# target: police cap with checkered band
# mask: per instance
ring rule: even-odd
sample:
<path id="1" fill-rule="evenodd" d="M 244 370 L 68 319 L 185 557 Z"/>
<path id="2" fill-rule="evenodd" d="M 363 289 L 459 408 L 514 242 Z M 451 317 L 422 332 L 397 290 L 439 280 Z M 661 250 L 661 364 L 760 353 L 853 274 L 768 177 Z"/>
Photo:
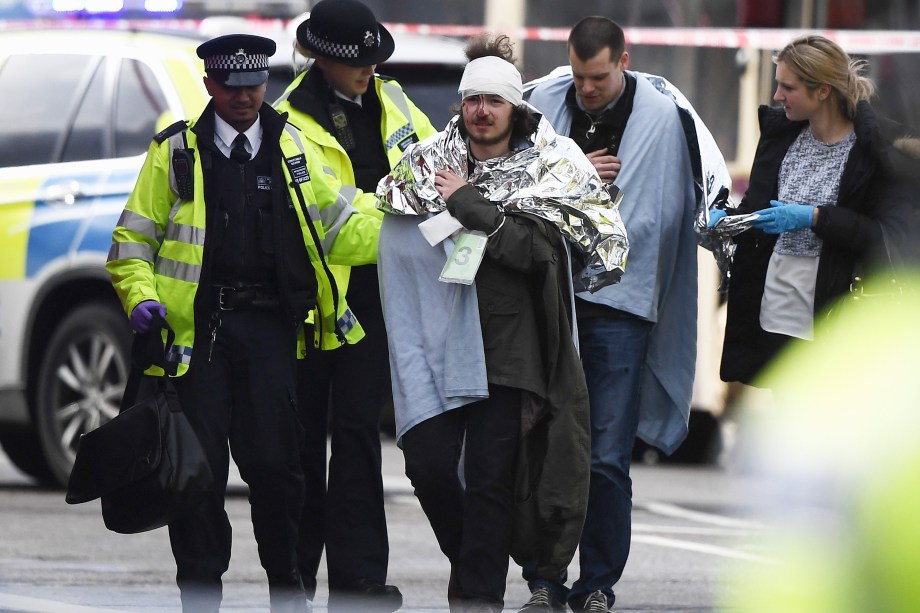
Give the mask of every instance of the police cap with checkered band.
<path id="1" fill-rule="evenodd" d="M 309 18 L 299 25 L 296 32 L 297 43 L 312 53 L 352 67 L 361 67 L 381 63 L 391 56 L 395 48 L 393 38 L 384 26 L 377 21 L 371 9 L 357 0 L 322 0 L 311 10 Z"/>
<path id="2" fill-rule="evenodd" d="M 268 58 L 275 53 L 276 43 L 271 39 L 259 36 L 244 34 L 231 34 L 210 39 L 197 47 L 197 56 L 204 60 L 204 67 L 209 77 L 229 87 L 248 87 L 260 85 L 268 80 Z"/>

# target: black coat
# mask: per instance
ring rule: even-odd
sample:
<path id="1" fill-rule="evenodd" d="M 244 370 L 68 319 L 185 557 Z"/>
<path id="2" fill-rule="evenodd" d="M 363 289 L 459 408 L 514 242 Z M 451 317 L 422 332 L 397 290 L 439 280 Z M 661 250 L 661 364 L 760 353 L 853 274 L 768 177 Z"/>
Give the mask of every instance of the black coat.
<path id="1" fill-rule="evenodd" d="M 521 566 L 536 566 L 540 577 L 557 578 L 567 569 L 578 544 L 587 506 L 590 462 L 590 417 L 586 382 L 572 335 L 572 318 L 569 289 L 570 272 L 561 236 L 550 223 L 530 214 L 508 214 L 501 228 L 488 240 L 486 255 L 476 275 L 476 281 L 488 382 L 526 390 L 522 397 L 522 434 L 516 467 L 511 557 Z M 468 229 L 490 233 L 501 224 L 502 213 L 470 184 L 457 190 L 447 202 L 448 210 Z"/>
<path id="2" fill-rule="evenodd" d="M 887 250 L 895 259 L 910 242 L 909 229 L 913 196 L 904 176 L 905 154 L 894 142 L 906 134 L 903 127 L 878 117 L 867 102 L 859 102 L 854 125 L 856 139 L 843 171 L 836 206 L 822 207 L 814 231 L 823 240 L 815 287 L 815 313 L 817 322 L 821 312 L 839 296 L 848 292 L 855 271 L 889 266 Z M 777 237 L 752 228 L 736 237 L 737 248 L 731 265 L 726 328 L 720 374 L 723 380 L 750 383 L 779 349 L 776 336 L 762 330 L 759 323 L 761 303 L 768 265 Z M 763 106 L 759 111 L 761 135 L 751 172 L 748 190 L 738 208 L 738 213 L 749 213 L 769 207 L 769 200 L 777 198 L 779 170 L 787 151 L 807 123 L 789 121 L 782 110 Z"/>

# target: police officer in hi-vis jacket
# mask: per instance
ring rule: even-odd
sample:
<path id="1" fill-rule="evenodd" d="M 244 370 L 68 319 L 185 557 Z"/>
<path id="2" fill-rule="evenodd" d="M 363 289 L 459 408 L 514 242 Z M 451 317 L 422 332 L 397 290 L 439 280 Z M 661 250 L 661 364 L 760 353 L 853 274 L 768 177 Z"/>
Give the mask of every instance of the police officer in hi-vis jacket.
<path id="1" fill-rule="evenodd" d="M 312 147 L 284 117 L 263 101 L 269 56 L 276 50 L 273 40 L 243 34 L 218 37 L 197 47 L 207 72 L 203 80 L 212 100 L 197 119 L 172 125 L 154 137 L 135 188 L 114 231 L 107 269 L 135 332 L 147 332 L 154 311 L 165 317 L 177 335 L 170 359 L 179 365 L 173 383 L 182 405 L 204 447 L 215 476 L 212 492 L 168 525 L 184 612 L 219 611 L 223 576 L 231 557 L 231 527 L 223 505 L 230 451 L 250 492 L 252 521 L 261 563 L 267 574 L 272 611 L 308 611 L 309 607 L 297 566 L 296 546 L 304 489 L 300 460 L 302 433 L 297 417 L 295 378 L 299 334 L 308 311 L 317 310 L 317 327 L 334 334 L 342 343 L 359 341 L 362 331 L 332 279 L 329 264 L 359 265 L 375 262 L 379 221 L 366 215 L 356 215 Z M 163 376 L 158 368 L 146 374 Z"/>
<path id="2" fill-rule="evenodd" d="M 402 597 L 396 586 L 386 585 L 389 549 L 381 473 L 380 418 L 391 393 L 387 341 L 382 315 L 376 265 L 332 268 L 339 287 L 347 290 L 348 302 L 361 321 L 367 336 L 360 344 L 329 351 L 314 351 L 300 364 L 299 389 L 300 411 L 309 438 L 302 457 L 307 496 L 302 520 L 299 555 L 303 581 L 309 594 L 316 585 L 316 575 L 325 548 L 331 611 L 392 611 L 401 607 Z M 369 8 L 357 0 L 321 0 L 296 32 L 298 51 L 315 59 L 307 72 L 298 75 L 275 106 L 314 143 L 342 183 L 353 187 L 353 205 L 363 213 L 381 218 L 374 194 L 379 180 L 388 174 L 407 146 L 436 133 L 428 118 L 413 104 L 397 81 L 375 73 L 376 67 L 394 52 L 394 39 Z M 332 436 L 327 479 L 326 432 Z"/>

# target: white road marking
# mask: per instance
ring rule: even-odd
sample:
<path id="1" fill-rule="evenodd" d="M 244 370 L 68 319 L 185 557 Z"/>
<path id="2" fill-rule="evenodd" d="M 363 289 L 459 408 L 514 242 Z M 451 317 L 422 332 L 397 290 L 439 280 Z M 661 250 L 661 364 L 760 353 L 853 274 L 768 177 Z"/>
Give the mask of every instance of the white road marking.
<path id="1" fill-rule="evenodd" d="M 128 613 L 130 612 L 109 608 L 100 608 L 69 604 L 61 602 L 15 595 L 0 593 L 0 608 L 7 608 L 15 611 L 27 613 L 46 613 L 50 611 L 57 613 Z"/>
<path id="2" fill-rule="evenodd" d="M 717 556 L 766 564 L 775 565 L 779 562 L 773 559 L 728 548 L 689 541 L 685 541 L 648 535 L 633 535 L 632 540 L 634 542 L 704 553 Z"/>
<path id="3" fill-rule="evenodd" d="M 657 515 L 689 520 L 701 523 L 726 527 L 742 528 L 754 530 L 763 530 L 767 528 L 764 524 L 755 521 L 689 510 L 672 504 L 656 502 L 650 502 L 634 505 Z"/>

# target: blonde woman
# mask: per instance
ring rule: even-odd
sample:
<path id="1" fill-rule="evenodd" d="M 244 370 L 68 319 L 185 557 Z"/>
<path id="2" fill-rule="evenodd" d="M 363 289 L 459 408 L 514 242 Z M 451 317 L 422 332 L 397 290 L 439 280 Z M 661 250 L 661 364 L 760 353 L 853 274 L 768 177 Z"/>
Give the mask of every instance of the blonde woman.
<path id="1" fill-rule="evenodd" d="M 749 383 L 790 338 L 812 340 L 816 318 L 836 297 L 848 291 L 854 272 L 883 263 L 897 256 L 897 247 L 905 243 L 912 196 L 906 188 L 903 167 L 917 164 L 906 152 L 906 129 L 876 115 L 868 101 L 874 92 L 874 84 L 863 75 L 864 63 L 849 57 L 838 45 L 823 36 L 809 35 L 794 39 L 774 57 L 777 87 L 773 98 L 781 107 L 761 107 L 759 114 L 761 135 L 751 172 L 749 187 L 736 212 L 758 214 L 754 227 L 736 236 L 737 249 L 732 263 L 727 322 L 721 368 L 722 380 Z M 714 214 L 711 225 L 722 215 Z"/>

